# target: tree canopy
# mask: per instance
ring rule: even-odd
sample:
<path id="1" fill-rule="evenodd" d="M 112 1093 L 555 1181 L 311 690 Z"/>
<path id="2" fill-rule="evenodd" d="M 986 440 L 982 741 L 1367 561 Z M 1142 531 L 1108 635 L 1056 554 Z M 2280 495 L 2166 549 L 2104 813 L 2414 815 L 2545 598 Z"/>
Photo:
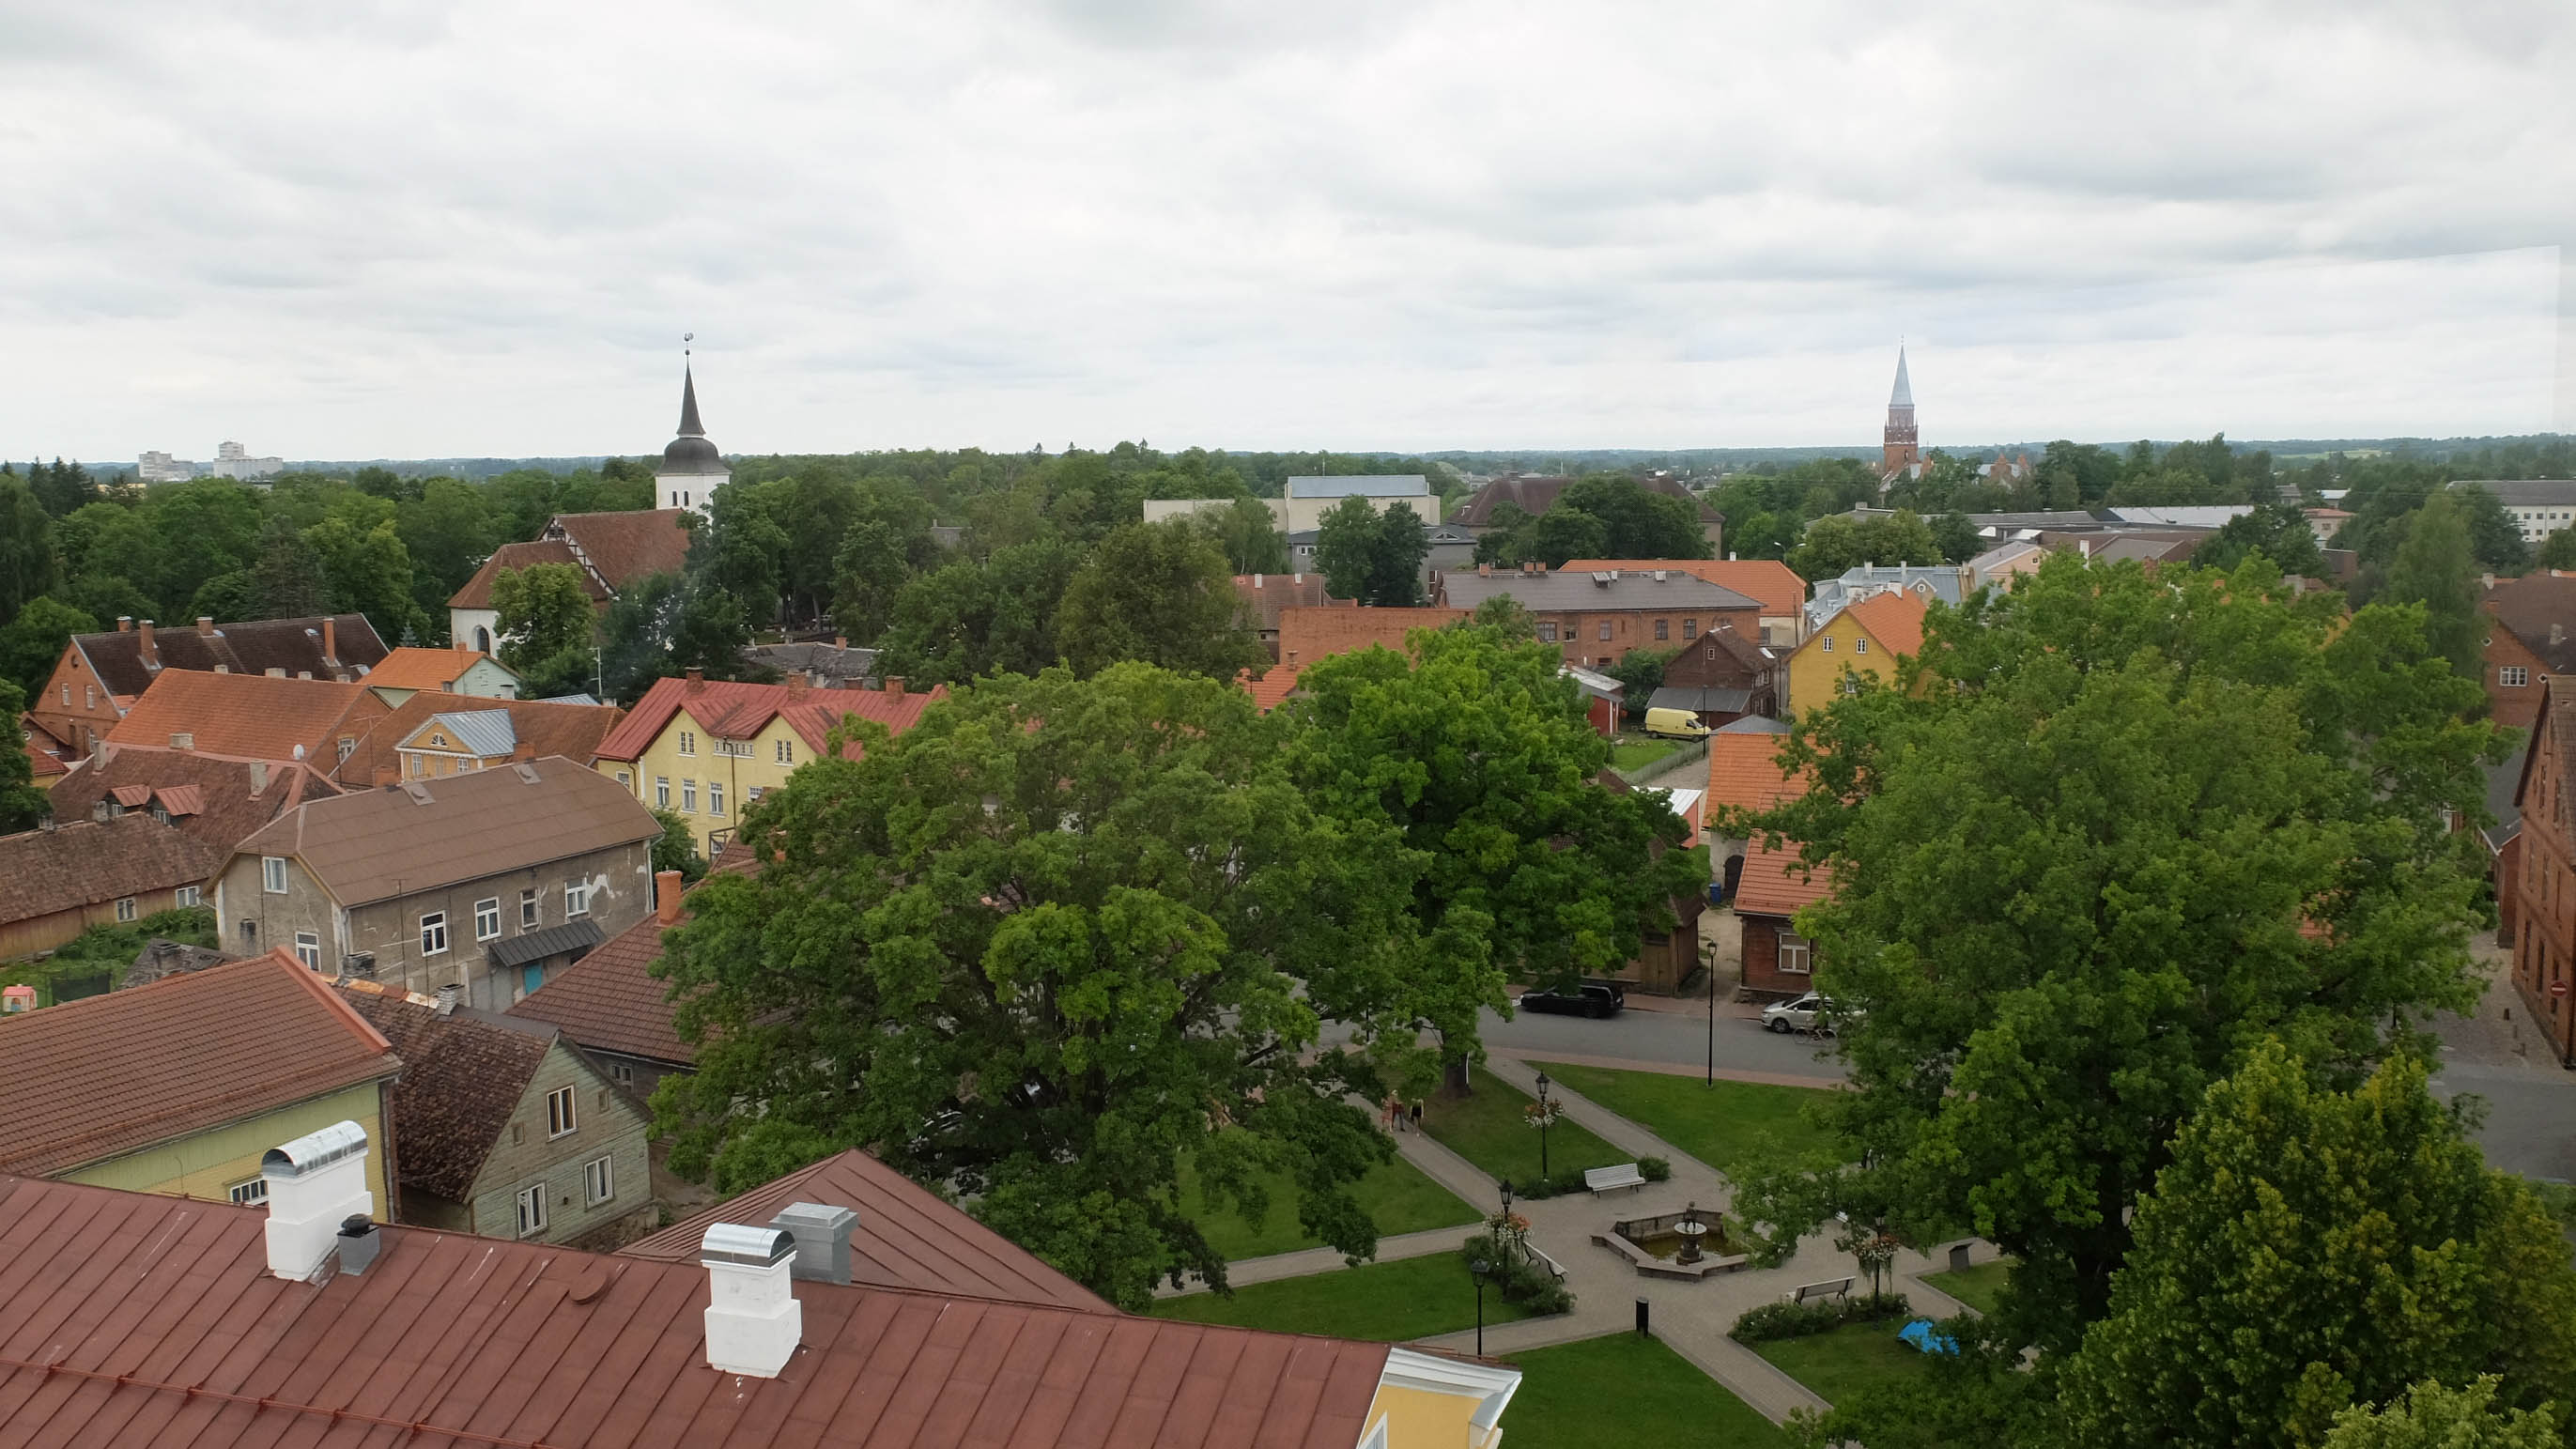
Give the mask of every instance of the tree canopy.
<path id="1" fill-rule="evenodd" d="M 1326 576 L 1328 594 L 1372 606 L 1411 607 L 1422 602 L 1420 570 L 1429 549 L 1429 532 L 1418 513 L 1401 501 L 1389 503 L 1380 513 L 1367 498 L 1353 495 L 1326 511 L 1321 520 L 1315 554 L 1317 569 Z"/>
<path id="2" fill-rule="evenodd" d="M 1239 670 L 1264 668 L 1269 662 L 1261 645 L 1240 619 L 1240 606 L 1225 559 L 1184 519 L 1125 525 L 1104 536 L 1066 585 L 1055 625 L 1056 644 L 1073 669 L 1088 675 L 1125 659 L 1231 680 Z"/>
<path id="3" fill-rule="evenodd" d="M 491 601 L 498 617 L 499 657 L 511 668 L 524 674 L 570 653 L 589 654 L 597 616 L 578 567 L 571 564 L 535 564 L 520 570 L 503 570 L 492 580 Z"/>

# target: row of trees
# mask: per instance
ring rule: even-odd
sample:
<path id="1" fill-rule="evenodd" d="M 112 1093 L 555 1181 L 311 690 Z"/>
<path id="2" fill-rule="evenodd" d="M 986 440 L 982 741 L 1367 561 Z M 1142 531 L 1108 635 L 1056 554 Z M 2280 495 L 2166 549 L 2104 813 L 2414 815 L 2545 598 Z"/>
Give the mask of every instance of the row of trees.
<path id="1" fill-rule="evenodd" d="M 1819 1109 L 1858 1165 L 1753 1173 L 1736 1202 L 1776 1255 L 1837 1212 L 1921 1244 L 1973 1230 L 2018 1260 L 1995 1315 L 1955 1325 L 1967 1350 L 1912 1386 L 1860 1393 L 1837 1407 L 1824 1432 L 1873 1445 L 2319 1443 L 2345 1411 L 2388 1403 L 2422 1380 L 2457 1386 L 2485 1373 L 2496 1406 L 2536 1412 L 2576 1380 L 2576 1269 L 2527 1187 L 2488 1171 L 2423 1085 L 2424 1021 L 2476 999 L 2466 939 L 2480 918 L 2485 860 L 2449 818 L 2481 819 L 2483 773 L 2510 745 L 2428 630 L 2424 607 L 2294 595 L 2259 550 L 2228 574 L 2052 559 L 2011 593 L 1933 612 L 1916 678 L 1832 700 L 1797 723 L 1782 756 L 1815 780 L 1806 795 L 1717 828 L 1792 843 L 1836 888 L 1799 918 L 1818 950 L 1820 988 L 1861 1010 L 1841 1040 L 1852 1082 Z M 2458 523 L 2437 510 L 2423 546 Z"/>
<path id="2" fill-rule="evenodd" d="M 1535 561 L 1553 569 L 1574 558 L 1698 559 L 1711 556 L 1697 502 L 1644 488 L 1633 478 L 1617 473 L 1593 473 L 1570 483 L 1546 512 L 1533 517 L 1506 503 L 1496 510 L 1487 533 L 1478 540 L 1475 561 L 1508 566 Z"/>
<path id="3" fill-rule="evenodd" d="M 664 960 L 686 1033 L 703 1038 L 695 1076 L 668 1078 L 654 1102 L 676 1169 L 732 1191 L 846 1145 L 865 1144 L 914 1177 L 960 1193 L 985 1220 L 1115 1302 L 1140 1308 L 1156 1282 L 1194 1271 L 1222 1285 L 1226 1266 L 1178 1204 L 1185 1163 L 1207 1204 L 1265 1215 L 1264 1181 L 1286 1177 L 1304 1230 L 1353 1256 L 1372 1252 L 1376 1232 L 1349 1187 L 1390 1149 L 1352 1099 L 1423 1093 L 1477 1055 L 1477 1012 L 1501 1006 L 1507 969 L 1554 979 L 1616 967 L 1706 879 L 1705 858 L 1658 795 L 1614 793 L 1592 783 L 1608 759 L 1555 655 L 1501 609 L 1472 625 L 1417 636 L 1418 658 L 1373 649 L 1308 668 L 1302 697 L 1265 716 L 1231 683 L 1140 663 L 996 676 L 961 691 L 900 737 L 862 723 L 863 757 L 811 763 L 744 823 L 763 870 L 709 881 Z"/>

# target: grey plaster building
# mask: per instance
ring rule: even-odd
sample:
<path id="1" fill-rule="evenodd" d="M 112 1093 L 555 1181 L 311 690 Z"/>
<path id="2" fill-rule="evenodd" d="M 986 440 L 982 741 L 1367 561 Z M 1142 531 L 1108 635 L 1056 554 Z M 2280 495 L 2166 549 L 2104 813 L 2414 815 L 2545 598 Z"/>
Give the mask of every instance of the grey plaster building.
<path id="1" fill-rule="evenodd" d="M 559 756 L 435 779 L 409 781 L 305 803 L 244 840 L 216 878 L 214 897 L 224 947 L 248 954 L 283 946 L 311 967 L 430 994 L 453 985 L 470 1005 L 498 1011 L 544 983 L 547 974 L 645 917 L 652 910 L 651 844 L 661 831 L 651 812 L 616 782 Z"/>

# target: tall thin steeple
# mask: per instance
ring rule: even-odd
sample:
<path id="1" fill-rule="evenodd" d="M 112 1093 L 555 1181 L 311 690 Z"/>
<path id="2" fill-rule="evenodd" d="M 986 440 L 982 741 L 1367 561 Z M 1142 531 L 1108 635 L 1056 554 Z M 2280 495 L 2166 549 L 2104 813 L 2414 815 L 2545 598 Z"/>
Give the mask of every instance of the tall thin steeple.
<path id="1" fill-rule="evenodd" d="M 704 437 L 705 432 L 699 417 L 697 402 L 694 393 L 693 372 L 684 352 L 684 392 L 679 425 L 676 435 L 686 437 Z M 1900 372 L 1900 392 L 1902 389 L 1902 378 Z"/>
<path id="2" fill-rule="evenodd" d="M 1902 343 L 1883 436 L 1882 480 L 1891 480 L 1917 466 L 1920 461 L 1919 443 L 1905 351 Z"/>
<path id="3" fill-rule="evenodd" d="M 706 438 L 694 390 L 693 364 L 690 351 L 684 344 L 684 386 L 678 433 L 666 447 L 656 478 L 661 507 L 668 509 L 694 509 L 703 513 L 709 510 L 713 493 L 729 479 L 729 469 L 715 445 Z M 693 341 L 693 334 L 686 335 L 683 344 Z"/>

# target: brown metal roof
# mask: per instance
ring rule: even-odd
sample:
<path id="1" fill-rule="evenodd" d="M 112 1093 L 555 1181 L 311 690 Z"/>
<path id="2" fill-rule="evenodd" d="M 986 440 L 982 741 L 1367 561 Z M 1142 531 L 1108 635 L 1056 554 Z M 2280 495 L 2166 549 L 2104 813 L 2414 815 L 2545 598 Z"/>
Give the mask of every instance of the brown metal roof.
<path id="1" fill-rule="evenodd" d="M 661 828 L 649 810 L 611 780 L 567 759 L 551 758 L 362 791 L 308 803 L 242 841 L 240 852 L 296 857 L 342 906 L 353 906 L 535 866 L 656 836 Z"/>
<path id="2" fill-rule="evenodd" d="M 723 1374 L 705 1364 L 703 1317 L 710 1286 L 704 1267 L 388 1226 L 372 1267 L 313 1286 L 266 1273 L 262 1210 L 0 1176 L 0 1449 L 187 1447 L 198 1449 L 512 1446 L 516 1449 L 735 1449 L 1146 1449 L 1353 1449 L 1388 1362 L 1387 1346 L 881 1288 L 798 1282 L 803 1344 L 775 1380 Z"/>
<path id="3" fill-rule="evenodd" d="M 694 1063 L 696 1046 L 681 1039 L 675 1030 L 668 984 L 649 975 L 662 953 L 661 938 L 667 927 L 653 915 L 599 945 L 572 965 L 558 970 L 536 991 L 510 1006 L 504 1014 L 556 1026 L 582 1048 L 686 1066 Z"/>
<path id="4" fill-rule="evenodd" d="M 90 905 L 209 881 L 227 857 L 222 849 L 139 812 L 103 821 L 77 820 L 59 827 L 0 836 L 0 924 L 31 920 Z"/>
<path id="5" fill-rule="evenodd" d="M 393 1074 L 403 1065 L 386 1040 L 333 994 L 326 982 L 281 949 L 262 957 L 171 977 L 140 988 L 60 1004 L 0 1021 L 0 1172 L 57 1173 Z"/>
<path id="6" fill-rule="evenodd" d="M 376 982 L 352 981 L 337 984 L 346 1001 L 390 1042 L 406 1065 L 392 1096 L 400 1182 L 454 1202 L 469 1199 L 475 1181 L 555 1040 L 553 1030 L 531 1023 L 503 1023 L 475 1012 L 455 1009 L 441 1016 L 434 1002 Z"/>
<path id="7" fill-rule="evenodd" d="M 503 699 L 421 690 L 374 724 L 333 771 L 333 777 L 345 787 L 358 788 L 374 784 L 380 767 L 401 765 L 399 747 L 435 714 L 501 709 L 509 715 L 513 735 L 537 758 L 555 754 L 584 764 L 594 758 L 601 743 L 626 715 L 615 705 Z"/>
<path id="8" fill-rule="evenodd" d="M 859 1215 L 852 1242 L 852 1279 L 859 1283 L 1042 1304 L 1094 1313 L 1113 1313 L 1113 1307 L 1040 1259 L 864 1151 L 851 1148 L 679 1222 L 620 1250 L 621 1255 L 695 1263 L 706 1227 L 717 1222 L 766 1223 L 792 1202 L 812 1202 L 849 1208 Z"/>
<path id="9" fill-rule="evenodd" d="M 263 675 L 272 668 L 325 680 L 377 663 L 389 652 L 363 614 L 330 615 L 336 659 L 323 649 L 323 616 L 246 621 L 216 625 L 202 632 L 192 626 L 154 628 L 152 655 L 145 657 L 141 629 L 82 634 L 72 638 L 101 682 L 118 696 L 141 696 L 158 675 L 169 670 Z"/>

